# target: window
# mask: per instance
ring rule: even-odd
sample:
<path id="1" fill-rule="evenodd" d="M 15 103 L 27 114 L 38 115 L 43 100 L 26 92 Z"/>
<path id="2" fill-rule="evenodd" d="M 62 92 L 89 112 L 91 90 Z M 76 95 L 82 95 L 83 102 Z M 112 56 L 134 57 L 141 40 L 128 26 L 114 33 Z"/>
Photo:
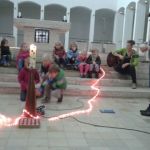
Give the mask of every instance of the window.
<path id="1" fill-rule="evenodd" d="M 49 30 L 41 29 L 35 29 L 35 42 L 38 43 L 49 43 Z"/>

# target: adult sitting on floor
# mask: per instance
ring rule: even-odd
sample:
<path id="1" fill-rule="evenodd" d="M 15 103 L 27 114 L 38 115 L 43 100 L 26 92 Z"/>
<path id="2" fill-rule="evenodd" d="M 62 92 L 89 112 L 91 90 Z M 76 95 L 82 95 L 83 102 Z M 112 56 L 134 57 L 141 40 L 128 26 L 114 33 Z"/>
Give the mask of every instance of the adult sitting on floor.
<path id="1" fill-rule="evenodd" d="M 141 52 L 146 53 L 144 52 L 149 52 L 149 57 L 148 55 L 149 58 L 148 59 L 150 60 L 150 46 L 149 45 L 145 43 L 146 44 L 141 44 L 140 47 Z M 146 116 L 150 116 L 150 103 L 146 110 L 140 110 L 141 115 Z"/>
<path id="2" fill-rule="evenodd" d="M 132 80 L 132 88 L 135 89 L 136 89 L 137 85 L 136 76 L 136 71 L 135 67 L 138 65 L 139 61 L 139 56 L 135 50 L 133 48 L 134 44 L 135 46 L 135 41 L 131 40 L 127 41 L 127 47 L 125 48 L 120 49 L 113 53 L 114 56 L 118 57 L 119 61 L 119 63 L 114 67 L 116 71 L 123 75 L 128 74 L 131 76 Z"/>

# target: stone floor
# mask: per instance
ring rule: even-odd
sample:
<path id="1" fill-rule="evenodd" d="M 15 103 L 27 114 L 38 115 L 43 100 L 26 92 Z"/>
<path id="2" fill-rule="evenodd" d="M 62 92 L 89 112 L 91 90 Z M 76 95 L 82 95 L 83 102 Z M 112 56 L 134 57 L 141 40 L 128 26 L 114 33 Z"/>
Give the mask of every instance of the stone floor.
<path id="1" fill-rule="evenodd" d="M 66 119 L 53 122 L 48 122 L 44 117 L 41 121 L 41 127 L 38 129 L 20 129 L 16 127 L 6 128 L 0 128 L 0 150 L 150 150 L 150 135 L 136 132 L 96 127 L 91 126 L 82 124 L 78 122 L 71 118 Z M 139 111 L 141 109 L 145 109 L 149 103 L 150 100 L 146 99 L 113 99 L 99 98 L 94 104 L 94 109 L 91 113 L 83 115 L 77 116 L 78 119 L 87 122 L 107 126 L 113 126 L 120 127 L 137 129 L 146 131 L 150 132 L 150 118 L 142 117 L 140 116 Z M 86 109 L 88 99 L 84 99 L 79 97 L 65 97 L 64 102 L 60 105 L 56 104 L 55 100 L 52 101 L 51 104 L 47 105 L 46 116 L 53 116 L 70 111 L 65 109 L 77 109 L 81 107 L 85 107 Z M 10 117 L 14 117 L 19 115 L 22 111 L 23 105 L 19 100 L 18 95 L 0 95 L 0 112 Z M 114 109 L 115 114 L 100 114 L 99 109 L 109 108 Z"/>

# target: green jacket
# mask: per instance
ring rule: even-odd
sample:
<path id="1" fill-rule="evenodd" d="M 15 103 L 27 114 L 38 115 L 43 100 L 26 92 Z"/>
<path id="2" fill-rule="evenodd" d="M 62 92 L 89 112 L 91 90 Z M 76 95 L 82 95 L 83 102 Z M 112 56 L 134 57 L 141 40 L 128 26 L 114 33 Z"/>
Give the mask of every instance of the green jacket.
<path id="1" fill-rule="evenodd" d="M 53 88 L 66 89 L 67 85 L 67 81 L 66 80 L 64 71 L 61 69 L 60 71 L 54 80 L 53 79 L 52 86 Z"/>
<path id="2" fill-rule="evenodd" d="M 139 63 L 139 55 L 138 54 L 134 49 L 133 54 L 130 61 L 130 65 L 135 66 L 137 66 Z M 117 53 L 123 56 L 125 56 L 127 53 L 127 49 L 126 48 L 122 48 L 122 49 L 116 51 Z"/>

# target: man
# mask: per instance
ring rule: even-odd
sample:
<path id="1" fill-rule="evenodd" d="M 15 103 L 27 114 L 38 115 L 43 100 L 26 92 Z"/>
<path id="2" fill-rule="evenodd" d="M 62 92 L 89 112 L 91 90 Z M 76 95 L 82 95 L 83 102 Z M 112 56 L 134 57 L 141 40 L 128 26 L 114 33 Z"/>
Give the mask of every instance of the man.
<path id="1" fill-rule="evenodd" d="M 149 54 L 148 58 L 149 56 L 148 60 L 150 60 L 150 46 L 149 45 L 145 43 L 146 44 L 141 44 L 140 47 L 141 52 L 145 53 L 143 52 L 149 52 Z M 140 110 L 141 115 L 146 116 L 150 116 L 150 103 L 146 110 Z"/>
<path id="2" fill-rule="evenodd" d="M 117 57 L 118 57 L 119 61 L 119 63 L 116 67 L 115 65 L 115 70 L 120 73 L 123 74 L 129 74 L 131 76 L 132 80 L 132 89 L 136 89 L 137 85 L 136 76 L 136 71 L 135 67 L 138 65 L 139 61 L 139 56 L 135 50 L 134 51 L 133 47 L 135 44 L 136 43 L 132 40 L 128 40 L 130 41 L 127 41 L 127 47 L 125 48 L 123 48 L 119 50 L 112 54 Z"/>

